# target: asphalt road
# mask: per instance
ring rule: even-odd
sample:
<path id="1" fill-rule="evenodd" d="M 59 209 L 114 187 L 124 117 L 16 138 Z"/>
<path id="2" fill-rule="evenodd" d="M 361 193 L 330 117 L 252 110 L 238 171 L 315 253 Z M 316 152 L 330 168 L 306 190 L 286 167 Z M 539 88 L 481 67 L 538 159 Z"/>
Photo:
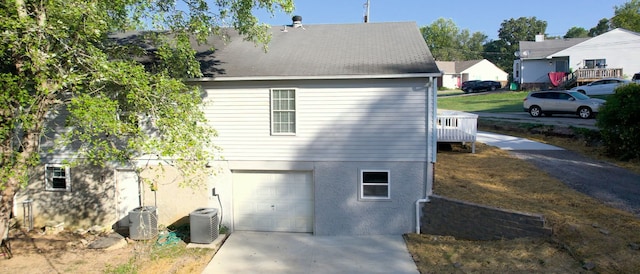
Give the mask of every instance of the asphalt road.
<path id="1" fill-rule="evenodd" d="M 571 188 L 595 198 L 607 205 L 630 212 L 640 218 L 640 175 L 606 162 L 591 159 L 574 152 L 566 150 L 521 150 L 516 149 L 508 151 L 515 156 L 530 162 L 541 170 L 558 179 Z M 511 122 L 534 123 L 567 127 L 571 126 L 592 129 L 598 129 L 595 125 L 597 119 L 582 119 L 575 115 L 560 115 L 533 117 L 523 110 L 522 112 L 502 113 L 495 113 L 475 112 L 480 118 L 500 120 L 507 120 Z M 473 96 L 465 94 L 464 96 Z"/>
<path id="2" fill-rule="evenodd" d="M 640 218 L 640 175 L 629 171 L 606 162 L 599 161 L 588 158 L 571 151 L 565 150 L 513 150 L 509 152 L 519 158 L 530 162 L 550 175 L 560 180 L 571 188 L 595 198 L 612 207 L 627 211 L 632 213 Z"/>
<path id="3" fill-rule="evenodd" d="M 575 115 L 554 115 L 550 117 L 545 116 L 539 117 L 532 117 L 526 112 L 522 111 L 522 112 L 495 113 L 477 112 L 472 112 L 482 118 L 493 119 L 505 119 L 511 122 L 534 123 L 550 125 L 563 126 L 567 127 L 569 126 L 593 129 L 598 129 L 595 125 L 597 119 L 582 119 Z"/>
<path id="4" fill-rule="evenodd" d="M 531 162 L 541 170 L 560 180 L 571 188 L 595 198 L 612 207 L 630 212 L 640 218 L 640 175 L 606 162 L 595 160 L 567 150 L 510 150 L 510 153 L 519 158 Z M 501 120 L 506 120 L 527 123 L 536 123 L 560 126 L 570 126 L 597 129 L 595 125 L 595 119 L 584 119 L 569 115 L 555 115 L 551 117 L 532 117 L 524 111 L 520 113 L 477 113 L 480 117 Z"/>
<path id="5" fill-rule="evenodd" d="M 581 127 L 591 129 L 598 129 L 595 125 L 596 119 L 580 119 L 577 115 L 565 114 L 555 114 L 551 116 L 531 117 L 524 109 L 520 112 L 498 113 L 475 112 L 471 112 L 480 116 L 479 117 L 495 119 L 506 119 L 514 122 L 546 124 L 551 125 Z M 477 93 L 473 93 L 454 95 L 449 96 L 476 96 L 486 94 L 512 92 L 501 88 L 500 90 Z"/>

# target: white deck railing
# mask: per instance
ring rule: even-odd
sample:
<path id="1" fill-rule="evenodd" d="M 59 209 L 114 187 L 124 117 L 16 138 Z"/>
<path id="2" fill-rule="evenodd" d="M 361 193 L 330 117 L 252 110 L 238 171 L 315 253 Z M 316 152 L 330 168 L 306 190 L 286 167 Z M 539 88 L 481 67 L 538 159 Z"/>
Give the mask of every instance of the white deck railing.
<path id="1" fill-rule="evenodd" d="M 464 143 L 468 142 L 472 143 L 472 153 L 475 153 L 475 144 L 477 132 L 477 119 L 478 115 L 459 111 L 454 111 L 445 110 L 437 112 L 437 136 L 438 142 L 456 142 Z"/>

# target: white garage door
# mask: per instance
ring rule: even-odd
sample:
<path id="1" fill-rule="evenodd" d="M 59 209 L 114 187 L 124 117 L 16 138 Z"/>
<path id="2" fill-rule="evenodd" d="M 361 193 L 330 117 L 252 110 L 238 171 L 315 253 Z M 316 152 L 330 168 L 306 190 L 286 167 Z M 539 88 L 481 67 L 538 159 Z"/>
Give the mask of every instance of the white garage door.
<path id="1" fill-rule="evenodd" d="M 293 232 L 313 232 L 313 186 L 311 173 L 307 172 L 233 172 L 233 195 L 234 229 L 239 230 L 262 231 Z"/>

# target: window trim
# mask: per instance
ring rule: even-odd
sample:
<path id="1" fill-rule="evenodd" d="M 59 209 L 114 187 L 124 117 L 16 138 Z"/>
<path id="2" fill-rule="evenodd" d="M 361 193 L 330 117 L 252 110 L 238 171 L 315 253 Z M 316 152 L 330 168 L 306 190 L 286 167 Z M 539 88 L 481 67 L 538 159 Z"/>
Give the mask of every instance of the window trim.
<path id="1" fill-rule="evenodd" d="M 359 171 L 359 199 L 369 201 L 387 201 L 391 199 L 391 174 L 390 170 L 374 169 L 364 169 Z M 386 197 L 382 197 L 366 196 L 364 194 L 364 189 L 366 185 L 387 185 L 387 193 Z M 367 172 L 383 172 L 387 173 L 387 180 L 386 184 L 376 183 L 364 183 L 364 174 Z"/>
<path id="2" fill-rule="evenodd" d="M 45 181 L 45 191 L 64 192 L 70 192 L 71 190 L 71 179 L 70 168 L 68 165 L 56 164 L 45 164 L 45 175 L 44 173 Z M 53 186 L 53 182 L 49 176 L 49 169 L 51 168 L 57 168 L 64 169 L 65 175 L 64 180 L 65 178 L 65 188 L 54 188 Z"/>
<path id="3" fill-rule="evenodd" d="M 269 104 L 270 106 L 270 134 L 274 136 L 295 136 L 297 133 L 297 126 L 298 122 L 297 111 L 298 106 L 297 105 L 298 99 L 297 97 L 298 93 L 296 88 L 270 88 L 270 100 Z M 275 122 L 274 117 L 276 112 L 293 112 L 293 120 L 294 118 L 293 127 L 293 132 L 275 132 Z M 293 110 L 274 110 L 274 91 L 293 91 L 293 98 L 294 102 L 293 106 Z"/>

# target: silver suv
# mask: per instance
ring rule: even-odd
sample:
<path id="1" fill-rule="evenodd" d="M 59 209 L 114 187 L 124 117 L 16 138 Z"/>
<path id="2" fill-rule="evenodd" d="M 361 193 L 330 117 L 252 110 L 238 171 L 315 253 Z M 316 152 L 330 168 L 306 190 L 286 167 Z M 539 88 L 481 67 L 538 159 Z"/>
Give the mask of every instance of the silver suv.
<path id="1" fill-rule="evenodd" d="M 579 92 L 570 90 L 557 90 L 553 91 L 547 91 L 529 92 L 523 103 L 524 111 L 529 113 L 533 117 L 538 117 L 542 115 L 550 116 L 553 114 L 576 114 L 585 119 L 592 118 L 597 113 L 599 109 L 605 102 L 605 100 L 595 98 L 591 98 Z"/>

